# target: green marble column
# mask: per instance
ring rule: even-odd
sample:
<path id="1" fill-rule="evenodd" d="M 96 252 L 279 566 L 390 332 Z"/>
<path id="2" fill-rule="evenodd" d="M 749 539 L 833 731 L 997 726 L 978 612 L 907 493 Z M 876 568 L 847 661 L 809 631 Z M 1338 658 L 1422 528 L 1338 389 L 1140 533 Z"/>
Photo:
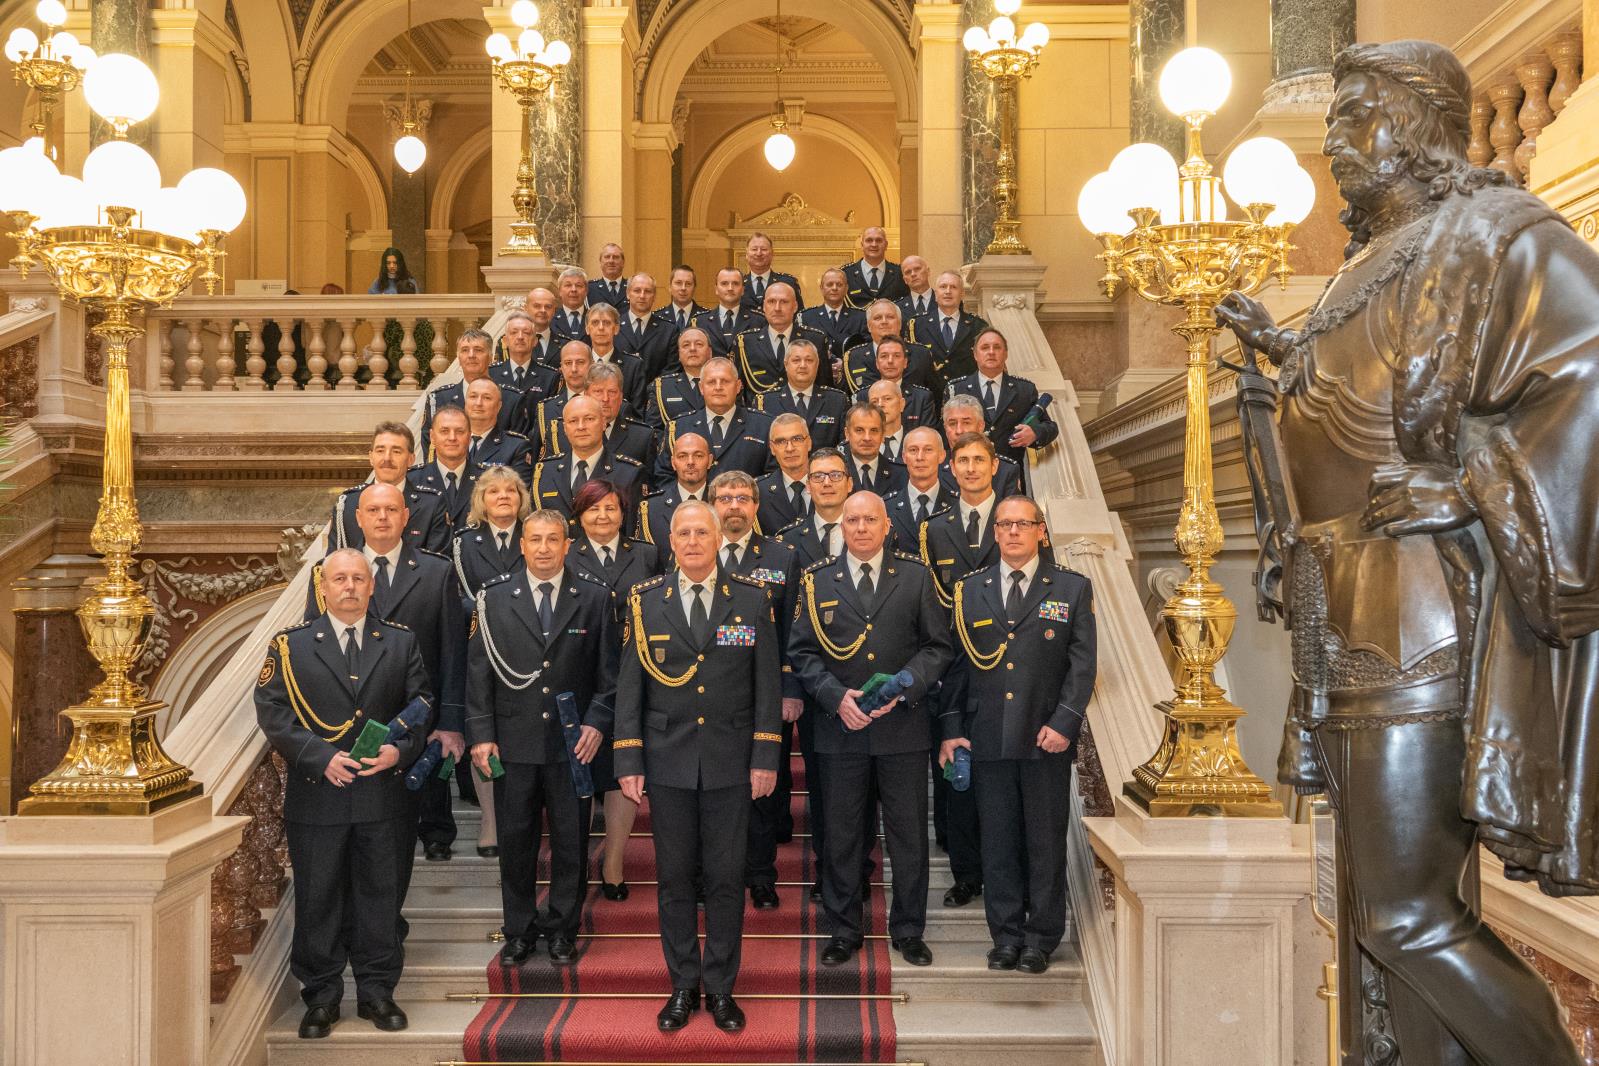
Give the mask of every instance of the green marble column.
<path id="1" fill-rule="evenodd" d="M 1330 74 L 1337 53 L 1354 42 L 1356 25 L 1356 0 L 1271 0 L 1271 41 L 1274 82 L 1310 75 Z"/>
<path id="2" fill-rule="evenodd" d="M 149 0 L 92 0 L 89 44 L 97 55 L 120 53 L 132 55 L 150 65 L 152 56 L 149 35 Z M 153 141 L 153 126 L 159 115 L 159 109 L 156 116 L 132 127 L 128 138 L 149 149 Z M 91 113 L 90 138 L 94 146 L 112 138 L 112 126 Z"/>
<path id="3" fill-rule="evenodd" d="M 581 196 L 582 85 L 581 0 L 539 0 L 540 21 L 538 27 L 547 40 L 563 40 L 571 46 L 572 58 L 549 98 L 531 111 L 532 136 L 538 205 L 535 215 L 542 246 L 550 262 L 576 264 L 581 259 Z"/>
<path id="4" fill-rule="evenodd" d="M 1158 89 L 1160 71 L 1169 58 L 1186 46 L 1186 17 L 1184 0 L 1129 0 L 1129 39 L 1131 80 L 1130 103 L 1130 138 L 1132 142 L 1148 141 L 1162 145 L 1181 161 L 1184 152 L 1182 121 L 1169 113 L 1160 100 Z"/>
<path id="5" fill-rule="evenodd" d="M 970 65 L 968 53 L 962 48 L 958 56 L 962 67 L 964 115 L 961 158 L 964 208 L 963 249 L 965 262 L 977 262 L 992 239 L 995 208 L 992 192 L 996 176 L 1000 137 L 996 96 L 990 78 Z M 986 26 L 995 16 L 993 0 L 962 0 L 961 34 L 974 25 Z"/>

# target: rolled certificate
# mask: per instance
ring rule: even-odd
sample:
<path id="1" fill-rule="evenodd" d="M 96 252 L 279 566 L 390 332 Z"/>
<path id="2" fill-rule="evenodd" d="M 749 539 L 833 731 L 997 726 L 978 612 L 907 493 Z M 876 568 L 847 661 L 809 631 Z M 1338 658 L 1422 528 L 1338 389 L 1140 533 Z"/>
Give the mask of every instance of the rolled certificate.
<path id="1" fill-rule="evenodd" d="M 563 729 L 563 736 L 575 792 L 580 799 L 593 797 L 594 791 L 592 775 L 589 765 L 579 760 L 576 751 L 576 747 L 581 737 L 582 722 L 574 695 L 570 692 L 563 692 L 556 695 L 556 703 Z"/>

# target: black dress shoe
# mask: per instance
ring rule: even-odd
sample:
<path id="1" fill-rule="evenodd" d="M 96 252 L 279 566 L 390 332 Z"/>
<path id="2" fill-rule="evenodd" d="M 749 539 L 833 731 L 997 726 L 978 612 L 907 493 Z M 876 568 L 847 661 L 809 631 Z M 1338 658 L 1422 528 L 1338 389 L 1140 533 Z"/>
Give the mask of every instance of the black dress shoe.
<path id="1" fill-rule="evenodd" d="M 424 847 L 424 857 L 427 862 L 441 862 L 450 861 L 452 857 L 452 851 L 450 845 L 440 842 L 425 842 Z"/>
<path id="2" fill-rule="evenodd" d="M 780 899 L 774 887 L 765 885 L 757 885 L 750 888 L 751 901 L 756 909 L 764 910 L 777 908 L 780 904 Z"/>
<path id="3" fill-rule="evenodd" d="M 723 995 L 707 993 L 706 998 L 706 1006 L 718 1028 L 727 1032 L 737 1032 L 743 1030 L 746 1021 L 744 1013 L 738 1006 L 731 994 Z"/>
<path id="4" fill-rule="evenodd" d="M 495 845 L 488 845 L 486 846 L 478 846 L 476 850 L 479 856 L 485 858 L 493 858 L 499 856 L 499 848 Z"/>
<path id="5" fill-rule="evenodd" d="M 537 944 L 536 938 L 512 937 L 506 941 L 500 952 L 500 960 L 508 965 L 519 965 L 536 952 Z"/>
<path id="6" fill-rule="evenodd" d="M 809 897 L 812 902 L 820 903 L 823 899 L 822 887 L 819 881 L 812 885 L 809 891 Z"/>
<path id="7" fill-rule="evenodd" d="M 408 1025 L 408 1018 L 391 997 L 378 1000 L 358 1003 L 358 1017 L 372 1021 L 376 1028 L 383 1031 L 395 1032 L 405 1030 Z"/>
<path id="8" fill-rule="evenodd" d="M 615 901 L 626 901 L 629 897 L 629 888 L 625 881 L 615 884 L 610 883 L 602 880 L 602 894 L 606 900 Z"/>
<path id="9" fill-rule="evenodd" d="M 892 946 L 899 951 L 906 962 L 918 966 L 926 966 L 931 965 L 933 958 L 932 953 L 921 937 L 911 936 L 892 940 Z"/>
<path id="10" fill-rule="evenodd" d="M 1012 945 L 999 945 L 991 949 L 987 955 L 987 963 L 988 969 L 998 971 L 1009 971 L 1017 968 L 1020 949 Z"/>
<path id="11" fill-rule="evenodd" d="M 551 938 L 548 946 L 549 956 L 552 962 L 561 965 L 571 964 L 575 958 L 575 945 L 572 939 L 561 933 Z"/>
<path id="12" fill-rule="evenodd" d="M 844 964 L 850 961 L 860 944 L 856 942 L 852 942 L 840 937 L 833 937 L 827 943 L 820 957 L 821 964 L 828 966 L 835 966 Z"/>
<path id="13" fill-rule="evenodd" d="M 1025 973 L 1035 975 L 1045 973 L 1049 966 L 1049 957 L 1045 952 L 1035 947 L 1026 947 L 1021 949 L 1017 965 L 1017 969 Z"/>
<path id="14" fill-rule="evenodd" d="M 698 989 L 676 989 L 656 1016 L 659 1031 L 668 1032 L 679 1030 L 686 1025 L 691 1014 L 699 1009 L 700 997 Z"/>
<path id="15" fill-rule="evenodd" d="M 963 907 L 982 894 L 981 884 L 957 881 L 945 894 L 943 898 L 943 906 L 947 908 L 954 908 Z"/>
<path id="16" fill-rule="evenodd" d="M 299 1027 L 298 1034 L 301 1039 L 321 1039 L 329 1036 L 335 1024 L 340 1020 L 340 1010 L 338 1004 L 309 1007 L 305 1013 Z"/>

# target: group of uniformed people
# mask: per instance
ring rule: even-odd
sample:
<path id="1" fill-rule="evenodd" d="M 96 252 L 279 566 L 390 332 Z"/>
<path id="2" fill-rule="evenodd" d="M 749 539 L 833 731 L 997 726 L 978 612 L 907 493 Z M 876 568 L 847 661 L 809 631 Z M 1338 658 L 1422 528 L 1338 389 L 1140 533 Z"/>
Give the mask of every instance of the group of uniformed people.
<path id="1" fill-rule="evenodd" d="M 929 775 L 937 840 L 952 859 L 947 908 L 983 897 L 994 945 L 989 968 L 1043 973 L 1065 927 L 1065 834 L 1072 760 L 1096 674 L 1090 583 L 1052 560 L 1043 511 L 1025 492 L 1024 451 L 1049 445 L 1059 432 L 1034 384 L 1007 372 L 1006 338 L 964 309 L 960 274 L 933 275 L 920 256 L 889 263 L 881 229 L 864 232 L 862 259 L 822 275 L 822 303 L 805 308 L 797 280 L 772 269 L 772 241 L 755 233 L 745 249 L 750 272 L 719 271 L 715 307 L 697 305 L 694 271 L 675 268 L 664 307 L 648 274 L 624 278 L 622 249 L 607 245 L 598 280 L 570 268 L 507 319 L 500 340 L 470 328 L 456 340 L 462 380 L 427 393 L 421 442 L 401 423 L 380 423 L 371 437 L 371 480 L 340 494 L 307 596 L 306 621 L 275 638 L 257 684 L 259 722 L 291 768 L 286 816 L 298 914 L 290 963 L 307 1005 L 300 1036 L 324 1037 L 338 1021 L 345 963 L 354 967 L 359 1015 L 390 1031 L 408 1024 L 392 996 L 403 962 L 403 905 L 418 839 L 428 862 L 452 858 L 454 790 L 484 807 L 478 852 L 499 858 L 507 965 L 522 964 L 544 940 L 552 963 L 572 963 L 587 883 L 593 796 L 603 797 L 602 896 L 626 899 L 625 847 L 639 802 L 650 796 L 663 947 L 673 992 L 657 1018 L 662 1031 L 680 1029 L 702 1002 L 720 1029 L 741 1030 L 745 1018 L 733 998 L 744 907 L 778 908 L 776 848 L 793 837 L 791 750 L 802 752 L 827 966 L 847 963 L 864 939 L 862 912 L 879 812 L 893 876 L 889 936 L 907 963 L 926 966 Z M 463 766 L 458 787 L 432 773 L 408 788 L 400 778 L 432 743 Z M 350 758 L 366 722 L 403 718 L 373 755 Z M 537 906 L 537 854 L 549 836 L 548 899 Z M 704 947 L 697 936 L 697 903 L 707 914 Z M 895 697 L 868 695 L 888 676 Z"/>

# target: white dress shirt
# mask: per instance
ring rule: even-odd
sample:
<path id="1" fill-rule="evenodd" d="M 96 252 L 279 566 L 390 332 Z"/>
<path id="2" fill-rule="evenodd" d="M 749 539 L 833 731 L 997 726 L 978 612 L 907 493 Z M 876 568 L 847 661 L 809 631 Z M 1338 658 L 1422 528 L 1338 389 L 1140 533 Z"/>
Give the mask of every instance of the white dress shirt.
<path id="1" fill-rule="evenodd" d="M 562 574 L 558 573 L 552 577 L 547 579 L 540 578 L 529 569 L 525 570 L 529 586 L 534 598 L 533 603 L 536 611 L 541 593 L 539 586 L 547 581 L 552 587 L 550 594 L 549 605 L 552 617 L 561 592 Z"/>
<path id="2" fill-rule="evenodd" d="M 678 585 L 685 620 L 692 622 L 692 604 L 694 596 L 691 588 L 696 584 L 702 585 L 701 601 L 704 605 L 707 619 L 711 615 L 717 573 L 713 570 L 701 583 L 691 580 L 685 572 L 679 570 Z"/>
<path id="3" fill-rule="evenodd" d="M 883 572 L 882 565 L 885 552 L 881 549 L 872 557 L 865 560 L 859 560 L 852 554 L 847 555 L 847 565 L 851 586 L 858 586 L 860 582 L 862 564 L 869 564 L 871 568 L 871 580 L 874 591 L 879 590 Z"/>
<path id="4" fill-rule="evenodd" d="M 985 530 L 988 524 L 989 516 L 996 504 L 997 498 L 995 493 L 991 492 L 981 503 L 974 506 L 962 498 L 958 505 L 959 509 L 959 518 L 963 531 L 969 522 L 973 510 L 978 514 L 978 527 L 980 531 Z"/>
<path id="5" fill-rule="evenodd" d="M 836 519 L 832 520 L 833 527 L 831 540 L 826 537 L 824 527 L 829 523 L 818 511 L 813 518 L 813 522 L 816 535 L 821 544 L 825 556 L 834 556 L 843 552 L 842 541 L 842 514 Z"/>
<path id="6" fill-rule="evenodd" d="M 1002 602 L 1008 597 L 1012 584 L 1012 573 L 1020 572 L 1023 576 L 1020 586 L 1020 594 L 1025 597 L 1039 568 L 1040 556 L 1035 553 L 1031 560 L 1018 570 L 1002 562 L 1001 567 L 1002 579 L 1001 598 Z"/>
<path id="7" fill-rule="evenodd" d="M 351 623 L 344 622 L 329 614 L 329 621 L 335 628 L 335 635 L 340 651 L 344 649 L 348 630 L 353 626 L 355 642 L 358 650 L 364 648 L 364 640 L 365 630 L 368 623 L 368 614 L 364 614 Z"/>

